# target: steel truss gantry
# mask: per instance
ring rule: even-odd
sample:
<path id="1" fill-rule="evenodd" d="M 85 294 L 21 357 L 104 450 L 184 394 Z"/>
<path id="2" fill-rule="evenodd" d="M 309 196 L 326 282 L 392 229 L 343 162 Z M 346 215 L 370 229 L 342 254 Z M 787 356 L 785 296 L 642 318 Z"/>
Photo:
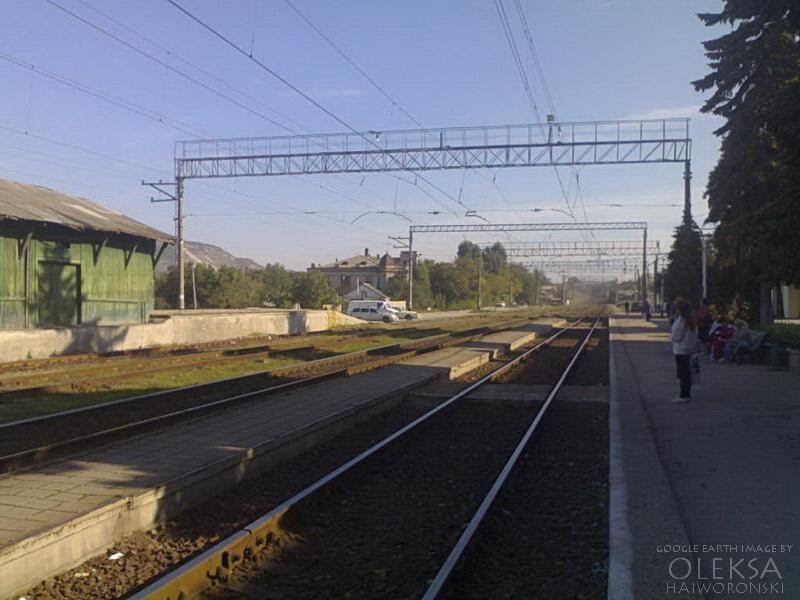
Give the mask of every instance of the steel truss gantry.
<path id="1" fill-rule="evenodd" d="M 176 178 L 194 178 L 403 171 L 420 171 L 450 169 L 687 162 L 691 159 L 691 140 L 689 136 L 689 118 L 669 119 L 600 121 L 381 131 L 367 132 L 181 141 L 175 147 Z"/>
<path id="2" fill-rule="evenodd" d="M 176 233 L 178 271 L 183 274 L 184 264 L 182 221 L 183 190 L 185 179 L 254 176 L 402 171 L 412 172 L 444 169 L 660 163 L 684 163 L 685 203 L 688 211 L 690 192 L 691 139 L 689 135 L 689 118 L 622 120 L 381 131 L 181 141 L 176 143 L 174 155 L 175 178 L 173 198 L 177 205 Z M 178 308 L 184 309 L 183 276 L 178 277 Z"/>
<path id="3" fill-rule="evenodd" d="M 555 271 L 561 273 L 579 273 L 584 272 L 593 273 L 601 271 L 622 272 L 638 268 L 638 260 L 634 262 L 616 259 L 609 260 L 605 259 L 595 259 L 597 260 L 574 261 L 541 260 L 537 261 L 519 261 L 512 263 L 523 266 L 529 269 L 535 269 L 541 271 Z"/>
<path id="4" fill-rule="evenodd" d="M 551 241 L 525 242 L 504 242 L 503 245 L 508 258 L 550 257 L 568 257 L 591 256 L 597 257 L 614 256 L 637 256 L 643 253 L 643 242 L 634 240 L 627 241 L 573 241 L 569 242 Z M 660 242 L 653 242 L 648 244 L 648 252 L 657 255 L 660 251 Z"/>
<path id="5" fill-rule="evenodd" d="M 409 295 L 408 304 L 409 308 L 413 308 L 413 281 L 414 253 L 413 248 L 414 234 L 429 233 L 459 233 L 549 231 L 586 231 L 609 230 L 642 230 L 643 239 L 638 248 L 642 255 L 642 284 L 644 292 L 643 298 L 646 297 L 647 275 L 647 223 L 642 221 L 618 221 L 616 222 L 584 222 L 562 223 L 523 223 L 501 224 L 464 224 L 442 225 L 410 225 L 408 238 L 395 238 L 396 241 L 401 241 L 408 250 L 411 258 L 409 265 Z"/>

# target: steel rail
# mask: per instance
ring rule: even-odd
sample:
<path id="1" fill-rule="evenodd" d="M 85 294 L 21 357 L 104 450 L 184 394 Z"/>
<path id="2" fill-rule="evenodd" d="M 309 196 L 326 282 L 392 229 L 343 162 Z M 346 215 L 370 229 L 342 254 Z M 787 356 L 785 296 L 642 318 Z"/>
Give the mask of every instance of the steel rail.
<path id="1" fill-rule="evenodd" d="M 458 563 L 461 557 L 477 531 L 500 492 L 508 477 L 563 384 L 594 332 L 600 319 L 599 315 L 576 352 L 545 400 L 486 495 L 439 570 L 421 600 L 435 600 L 440 594 Z"/>
<path id="2" fill-rule="evenodd" d="M 278 343 L 263 343 L 247 345 L 225 345 L 220 343 L 201 349 L 184 352 L 179 351 L 147 354 L 146 350 L 127 351 L 118 355 L 108 356 L 99 355 L 94 364 L 82 365 L 78 364 L 77 368 L 62 371 L 54 371 L 45 365 L 40 369 L 31 369 L 12 376 L 10 370 L 3 371 L 4 365 L 0 365 L 0 396 L 43 391 L 52 392 L 58 388 L 72 386 L 90 378 L 94 382 L 119 380 L 184 368 L 200 368 L 244 361 L 251 361 L 271 356 L 278 357 L 285 353 L 311 349 L 315 346 L 283 346 Z M 136 361 L 157 357 L 162 366 L 133 370 Z M 356 336 L 360 339 L 367 339 L 385 334 L 385 330 L 378 329 Z M 60 376 L 64 378 L 57 381 L 44 383 L 39 380 Z M 14 385 L 3 383 L 13 377 Z M 91 360 L 84 357 L 83 361 Z"/>
<path id="3" fill-rule="evenodd" d="M 526 360 L 531 356 L 583 321 L 582 317 L 562 328 L 508 363 L 501 366 L 378 442 L 311 484 L 259 518 L 137 592 L 129 596 L 129 600 L 189 600 L 224 578 L 244 557 L 252 555 L 278 533 L 282 516 L 301 501 L 361 463 L 416 427 L 483 385 L 490 382 Z"/>
<path id="4" fill-rule="evenodd" d="M 48 444 L 0 456 L 0 475 L 65 456 L 119 439 L 120 434 L 125 434 L 129 440 L 135 434 L 148 432 L 152 429 L 224 409 L 261 397 L 291 389 L 313 385 L 327 379 L 359 373 L 389 365 L 414 356 L 479 338 L 491 333 L 508 329 L 530 319 L 516 318 L 496 326 L 485 326 L 431 336 L 415 340 L 366 349 L 274 370 L 245 375 L 132 397 L 101 404 L 0 424 L 0 433 L 24 427 L 52 423 L 51 427 L 58 427 L 58 420 L 84 414 L 89 417 L 112 411 L 133 403 L 165 402 L 172 397 L 199 390 L 209 391 L 215 387 L 266 376 L 274 378 L 327 365 L 333 367 L 330 371 L 296 380 L 245 392 L 181 409 L 153 416 Z M 336 364 L 359 358 L 367 359 L 365 363 L 334 368 Z M 400 351 L 395 354 L 370 360 L 373 356 L 395 349 Z"/>

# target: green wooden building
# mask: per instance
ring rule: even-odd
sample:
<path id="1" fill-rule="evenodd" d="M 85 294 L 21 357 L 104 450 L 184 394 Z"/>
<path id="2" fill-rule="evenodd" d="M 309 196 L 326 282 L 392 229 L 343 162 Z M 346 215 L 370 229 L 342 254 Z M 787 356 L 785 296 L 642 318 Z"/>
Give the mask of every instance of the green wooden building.
<path id="1" fill-rule="evenodd" d="M 0 329 L 97 324 L 143 323 L 148 320 L 154 304 L 154 270 L 162 252 L 174 240 L 171 236 L 85 199 L 69 196 L 47 188 L 0 179 Z"/>

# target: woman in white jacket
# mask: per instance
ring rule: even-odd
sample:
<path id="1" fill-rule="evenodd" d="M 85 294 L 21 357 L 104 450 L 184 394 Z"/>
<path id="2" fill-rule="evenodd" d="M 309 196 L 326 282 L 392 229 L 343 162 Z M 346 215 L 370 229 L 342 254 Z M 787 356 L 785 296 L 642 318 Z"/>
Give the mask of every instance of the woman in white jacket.
<path id="1" fill-rule="evenodd" d="M 676 361 L 677 377 L 680 382 L 680 392 L 678 397 L 674 398 L 672 402 L 688 402 L 691 397 L 691 380 L 690 361 L 691 355 L 697 351 L 697 329 L 691 315 L 691 311 L 688 302 L 681 298 L 677 303 L 677 311 L 678 315 L 671 328 L 671 338 L 673 353 Z"/>

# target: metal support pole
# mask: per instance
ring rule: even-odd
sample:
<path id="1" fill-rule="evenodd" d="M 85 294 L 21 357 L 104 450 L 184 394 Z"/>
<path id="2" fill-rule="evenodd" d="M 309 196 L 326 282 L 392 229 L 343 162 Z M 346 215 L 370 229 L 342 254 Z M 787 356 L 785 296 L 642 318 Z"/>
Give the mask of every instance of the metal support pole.
<path id="1" fill-rule="evenodd" d="M 413 310 L 413 288 L 414 266 L 415 260 L 413 248 L 413 232 L 409 231 L 408 245 L 409 255 L 409 272 L 408 291 L 407 310 Z"/>
<path id="2" fill-rule="evenodd" d="M 196 263 L 192 262 L 191 265 L 192 287 L 193 297 L 193 306 L 196 311 L 198 308 L 197 296 L 196 281 L 196 277 L 195 273 L 196 267 Z"/>
<path id="3" fill-rule="evenodd" d="M 642 280 L 642 301 L 643 309 L 645 303 L 647 300 L 647 282 L 648 278 L 647 257 L 647 231 L 646 227 L 643 231 L 643 257 Z"/>
<path id="4" fill-rule="evenodd" d="M 702 297 L 707 299 L 707 238 L 705 234 L 701 233 L 701 245 L 702 249 L 701 256 L 702 284 Z"/>
<path id="5" fill-rule="evenodd" d="M 508 265 L 509 279 L 509 300 L 508 305 L 510 308 L 513 304 L 513 272 L 511 267 L 511 263 L 509 261 Z"/>
<path id="6" fill-rule="evenodd" d="M 477 299 L 477 309 L 481 311 L 482 301 L 482 266 L 483 258 L 482 252 L 478 254 L 477 263 L 477 267 L 478 277 L 477 288 L 478 292 Z"/>
<path id="7" fill-rule="evenodd" d="M 691 170 L 691 163 L 688 159 L 684 164 L 684 215 L 684 219 L 691 221 L 691 179 L 692 175 Z"/>
<path id="8" fill-rule="evenodd" d="M 656 288 L 656 282 L 658 279 L 659 255 L 657 253 L 654 261 L 653 284 L 654 282 L 653 307 L 654 311 L 661 301 L 659 297 L 658 291 Z"/>
<path id="9" fill-rule="evenodd" d="M 185 270 L 183 228 L 183 221 L 184 217 L 183 210 L 183 178 L 176 176 L 176 248 L 178 272 L 178 287 L 177 294 L 179 310 L 185 310 L 184 279 Z"/>

